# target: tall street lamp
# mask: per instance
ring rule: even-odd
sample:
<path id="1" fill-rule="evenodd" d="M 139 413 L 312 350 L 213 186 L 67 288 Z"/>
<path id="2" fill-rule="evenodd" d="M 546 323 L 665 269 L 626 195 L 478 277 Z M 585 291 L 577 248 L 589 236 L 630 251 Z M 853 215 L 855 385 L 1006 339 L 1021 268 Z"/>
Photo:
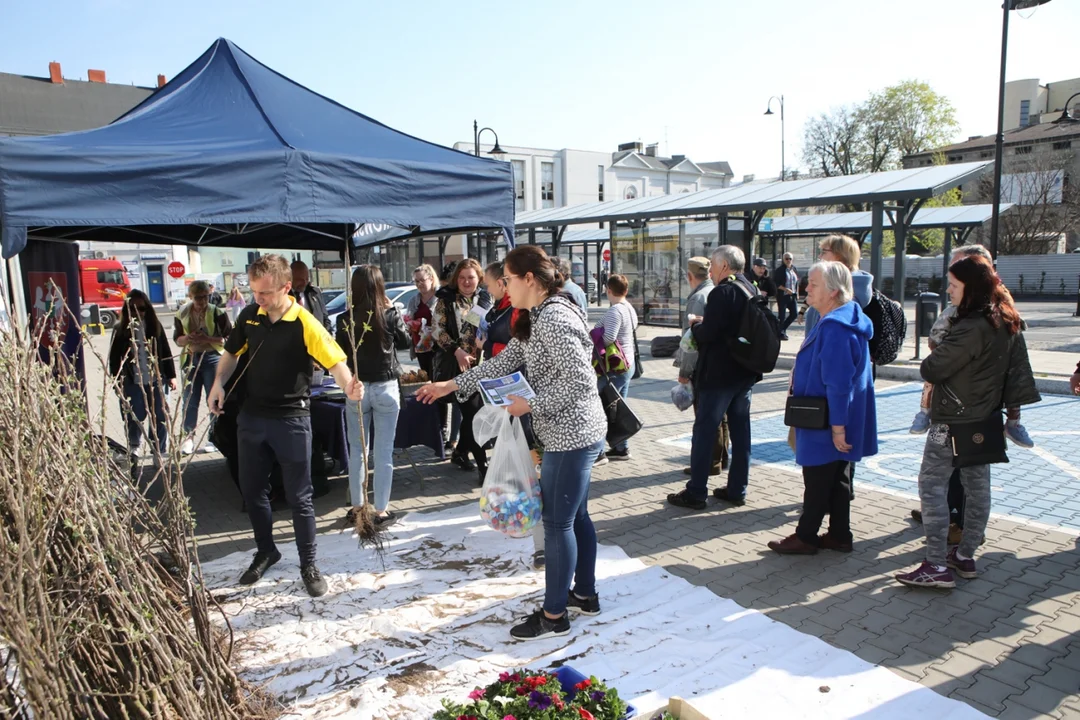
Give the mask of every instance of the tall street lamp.
<path id="1" fill-rule="evenodd" d="M 771 108 L 771 104 L 773 100 L 777 100 L 779 104 L 781 127 L 781 150 L 782 158 L 780 179 L 784 182 L 786 173 L 785 144 L 786 138 L 785 129 L 784 106 L 784 96 L 772 96 L 768 102 L 767 109 L 764 115 L 768 116 L 774 114 Z"/>
<path id="2" fill-rule="evenodd" d="M 508 153 L 500 147 L 497 134 L 494 130 L 489 127 L 478 129 L 478 123 L 474 119 L 474 155 L 480 157 L 480 136 L 483 132 L 487 131 L 491 132 L 495 139 L 494 147 L 487 153 L 500 160 Z"/>
<path id="3" fill-rule="evenodd" d="M 991 224 L 990 253 L 995 260 L 998 254 L 1000 204 L 1003 152 L 1003 131 L 1005 100 L 1006 68 L 1009 11 L 1032 8 L 1046 3 L 1051 0 L 1006 0 L 1003 4 L 1003 21 L 1002 32 L 997 129 L 995 141 L 995 159 L 992 219 Z"/>

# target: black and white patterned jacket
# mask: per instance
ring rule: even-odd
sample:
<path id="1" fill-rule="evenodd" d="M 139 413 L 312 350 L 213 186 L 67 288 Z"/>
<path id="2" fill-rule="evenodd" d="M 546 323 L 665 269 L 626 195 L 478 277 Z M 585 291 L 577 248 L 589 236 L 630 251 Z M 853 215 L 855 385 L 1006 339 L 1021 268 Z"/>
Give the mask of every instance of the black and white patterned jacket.
<path id="1" fill-rule="evenodd" d="M 478 380 L 502 377 L 524 366 L 536 395 L 530 402 L 535 433 L 545 450 L 559 452 L 582 449 L 603 439 L 607 431 L 606 419 L 597 390 L 596 374 L 591 365 L 593 343 L 587 332 L 586 316 L 575 304 L 560 296 L 554 296 L 547 299 L 531 311 L 532 326 L 530 341 L 524 342 L 514 338 L 501 353 L 457 377 L 458 397 L 463 400 L 478 390 Z"/>

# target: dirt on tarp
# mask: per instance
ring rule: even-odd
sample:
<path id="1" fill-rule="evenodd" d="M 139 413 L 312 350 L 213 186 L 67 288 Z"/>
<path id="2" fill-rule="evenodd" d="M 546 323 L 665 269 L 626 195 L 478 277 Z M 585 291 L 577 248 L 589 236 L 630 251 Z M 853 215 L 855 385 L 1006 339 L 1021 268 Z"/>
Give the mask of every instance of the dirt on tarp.
<path id="1" fill-rule="evenodd" d="M 415 692 L 415 689 L 432 686 L 443 677 L 444 673 L 423 662 L 419 662 L 404 667 L 399 671 L 388 676 L 385 683 L 394 693 L 398 698 Z"/>

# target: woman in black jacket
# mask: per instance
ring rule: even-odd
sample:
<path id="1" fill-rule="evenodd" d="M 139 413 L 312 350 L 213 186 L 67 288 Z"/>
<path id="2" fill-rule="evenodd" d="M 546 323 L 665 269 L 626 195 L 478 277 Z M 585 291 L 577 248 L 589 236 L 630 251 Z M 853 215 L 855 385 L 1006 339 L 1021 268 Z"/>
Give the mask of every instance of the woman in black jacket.
<path id="1" fill-rule="evenodd" d="M 477 336 L 482 320 L 491 306 L 490 294 L 479 286 L 484 271 L 475 259 L 466 258 L 458 262 L 448 282 L 436 292 L 437 302 L 433 319 L 436 354 L 433 365 L 434 381 L 449 381 L 477 364 L 481 359 L 482 345 Z M 463 470 L 468 471 L 478 467 L 481 482 L 486 472 L 487 454 L 475 441 L 473 431 L 473 419 L 482 404 L 475 398 L 462 402 L 453 399 L 462 416 L 459 442 L 450 459 Z M 469 459 L 470 453 L 476 459 L 476 467 Z"/>
<path id="2" fill-rule="evenodd" d="M 978 576 L 973 554 L 983 541 L 991 504 L 990 463 L 1005 461 L 1002 409 L 1040 401 L 1021 331 L 1022 323 L 1011 297 L 998 278 L 990 262 L 981 256 L 970 256 L 952 264 L 949 271 L 948 296 L 957 309 L 945 338 L 920 365 L 923 379 L 935 385 L 934 400 L 930 409 L 931 421 L 919 475 L 919 488 L 926 545 L 926 561 L 913 571 L 896 575 L 898 582 L 915 587 L 954 588 L 953 570 L 964 579 Z M 955 462 L 961 469 L 961 481 L 965 491 L 964 530 L 960 544 L 947 551 L 947 537 L 950 521 L 946 495 Z M 967 449 L 968 441 L 978 450 Z"/>
<path id="3" fill-rule="evenodd" d="M 409 349 L 410 338 L 398 309 L 386 296 L 383 275 L 376 265 L 363 265 L 354 270 L 351 280 L 351 310 L 337 317 L 336 340 L 346 354 L 348 366 L 358 380 L 363 382 L 365 390 L 363 400 L 359 403 L 347 399 L 346 419 L 349 449 L 350 517 L 366 502 L 361 491 L 361 478 L 367 475 L 367 451 L 359 444 L 361 412 L 363 417 L 365 438 L 370 442 L 372 424 L 375 430 L 374 459 L 374 484 L 376 524 L 384 527 L 397 519 L 388 509 L 393 479 L 393 450 L 401 399 L 398 381 L 401 371 L 396 349 Z"/>
<path id="4" fill-rule="evenodd" d="M 121 311 L 120 321 L 113 333 L 109 354 L 109 372 L 119 383 L 117 389 L 120 396 L 121 412 L 125 419 L 130 453 L 138 455 L 143 433 L 142 422 L 146 420 L 149 406 L 153 410 L 154 426 L 151 437 L 156 439 L 158 452 L 163 456 L 167 451 L 167 432 L 168 418 L 165 405 L 163 382 L 172 390 L 177 389 L 176 370 L 167 336 L 148 297 L 142 291 L 132 290 L 127 296 Z"/>

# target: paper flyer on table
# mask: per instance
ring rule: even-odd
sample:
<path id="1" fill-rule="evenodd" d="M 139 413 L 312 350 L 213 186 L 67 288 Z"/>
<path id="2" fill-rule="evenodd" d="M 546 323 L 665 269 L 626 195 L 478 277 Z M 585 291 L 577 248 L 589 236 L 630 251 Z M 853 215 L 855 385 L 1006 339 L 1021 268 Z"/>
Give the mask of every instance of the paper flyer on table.
<path id="1" fill-rule="evenodd" d="M 514 396 L 529 400 L 535 397 L 535 393 L 521 372 L 516 372 L 507 376 L 479 381 L 480 390 L 486 402 L 496 406 L 503 407 L 511 404 L 509 397 Z"/>

